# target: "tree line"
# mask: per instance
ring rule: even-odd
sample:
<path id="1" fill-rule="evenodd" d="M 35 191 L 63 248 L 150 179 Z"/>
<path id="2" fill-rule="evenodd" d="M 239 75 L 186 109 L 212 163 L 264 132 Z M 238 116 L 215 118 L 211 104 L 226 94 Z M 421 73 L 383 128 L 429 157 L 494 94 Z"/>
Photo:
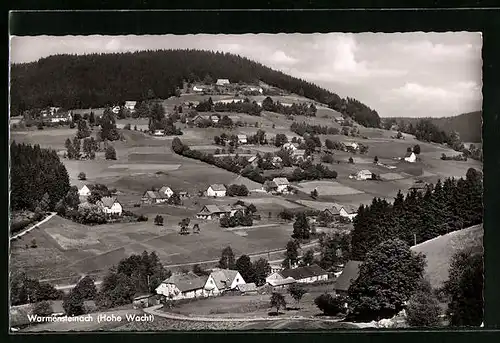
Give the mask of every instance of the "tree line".
<path id="1" fill-rule="evenodd" d="M 350 98 L 344 99 L 334 93 L 309 82 L 285 74 L 243 57 L 227 53 L 192 50 L 158 50 L 127 53 L 76 55 L 54 55 L 34 62 L 11 65 L 11 112 L 13 116 L 22 115 L 25 110 L 32 108 L 42 108 L 50 106 L 60 106 L 64 108 L 76 108 L 105 107 L 120 103 L 126 100 L 142 100 L 158 98 L 164 99 L 178 94 L 178 89 L 182 88 L 184 80 L 191 83 L 203 80 L 208 76 L 211 80 L 223 77 L 234 82 L 256 83 L 262 81 L 272 86 L 315 100 L 351 117 L 361 124 L 367 126 L 377 126 L 381 123 L 378 113 L 357 100 Z"/>
<path id="2" fill-rule="evenodd" d="M 200 112 L 213 112 L 211 111 L 220 112 L 228 112 L 245 113 L 254 116 L 260 116 L 262 109 L 262 107 L 258 105 L 256 101 L 252 101 L 248 98 L 245 98 L 241 101 L 233 101 L 228 103 L 218 102 L 214 103 L 211 97 L 206 100 L 201 102 L 196 106 L 196 110 Z"/>
<path id="3" fill-rule="evenodd" d="M 11 210 L 31 210 L 33 211 L 42 205 L 42 199 L 46 199 L 47 206 L 46 210 L 53 210 L 57 202 L 67 194 L 70 187 L 68 174 L 66 168 L 57 155 L 56 150 L 40 148 L 40 145 L 19 144 L 14 141 L 10 147 L 11 165 L 10 178 L 11 176 L 10 184 L 11 188 L 10 201 Z"/>
<path id="4" fill-rule="evenodd" d="M 293 103 L 289 106 L 283 105 L 278 101 L 274 102 L 272 98 L 268 96 L 263 100 L 262 105 L 263 110 L 277 113 L 282 114 L 289 116 L 298 116 L 298 115 L 315 117 L 317 111 L 316 107 L 312 102 L 309 106 L 307 103 Z"/>
<path id="5" fill-rule="evenodd" d="M 363 260 L 370 249 L 380 243 L 389 239 L 398 238 L 410 245 L 417 244 L 447 233 L 481 223 L 483 219 L 483 204 L 482 200 L 483 186 L 481 173 L 472 168 L 467 171 L 466 178 L 457 179 L 447 178 L 442 183 L 440 179 L 434 186 L 429 185 L 424 194 L 413 189 L 405 197 L 399 191 L 393 204 L 389 203 L 384 199 L 374 198 L 371 204 L 367 206 L 361 205 L 358 210 L 358 214 L 354 219 L 354 228 L 352 232 L 352 257 L 356 260 Z"/>
<path id="6" fill-rule="evenodd" d="M 325 135 L 327 134 L 336 135 L 340 133 L 340 131 L 338 128 L 318 125 L 309 124 L 304 122 L 300 123 L 296 122 L 292 122 L 290 129 L 291 131 L 296 133 L 301 136 L 307 133 L 311 135 L 317 135 L 321 134 Z"/>

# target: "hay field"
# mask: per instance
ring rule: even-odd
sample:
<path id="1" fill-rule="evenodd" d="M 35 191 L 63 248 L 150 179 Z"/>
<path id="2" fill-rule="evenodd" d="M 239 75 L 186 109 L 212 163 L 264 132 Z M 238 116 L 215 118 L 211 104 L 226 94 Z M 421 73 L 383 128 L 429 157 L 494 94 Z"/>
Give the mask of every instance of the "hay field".
<path id="1" fill-rule="evenodd" d="M 440 288 L 448 278 L 450 265 L 453 255 L 463 249 L 469 248 L 478 251 L 483 251 L 483 240 L 484 230 L 482 225 L 479 225 L 453 232 L 424 242 L 412 247 L 413 251 L 422 253 L 426 255 L 427 265 L 425 269 L 425 273 L 433 288 Z"/>
<path id="2" fill-rule="evenodd" d="M 260 208 L 264 209 L 269 209 L 276 206 L 280 208 L 291 209 L 296 208 L 301 206 L 298 205 L 281 198 L 277 197 L 265 197 L 263 198 L 242 198 L 243 201 L 254 204 L 258 209 Z M 276 205 L 274 206 L 271 205 Z"/>
<path id="3" fill-rule="evenodd" d="M 325 195 L 333 195 L 331 196 L 340 195 L 345 195 L 362 194 L 363 192 L 359 190 L 343 185 L 338 182 L 332 181 L 309 181 L 305 182 L 301 182 L 297 185 L 300 187 L 299 190 L 307 194 L 316 189 L 317 189 L 320 194 Z"/>

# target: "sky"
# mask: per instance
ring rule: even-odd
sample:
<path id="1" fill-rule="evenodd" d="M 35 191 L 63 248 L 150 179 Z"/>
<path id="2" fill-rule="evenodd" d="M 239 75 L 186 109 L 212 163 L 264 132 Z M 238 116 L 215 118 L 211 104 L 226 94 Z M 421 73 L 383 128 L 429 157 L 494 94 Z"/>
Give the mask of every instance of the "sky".
<path id="1" fill-rule="evenodd" d="M 153 49 L 198 49 L 228 52 L 249 58 L 272 68 L 316 84 L 334 92 L 343 97 L 354 97 L 377 111 L 381 117 L 445 117 L 482 109 L 482 61 L 481 56 L 482 38 L 480 33 L 466 32 L 432 33 L 417 32 L 413 33 L 360 33 L 296 34 L 195 35 L 95 36 L 45 36 L 11 37 L 11 63 L 31 62 L 50 55 L 61 54 L 78 54 L 135 51 Z"/>

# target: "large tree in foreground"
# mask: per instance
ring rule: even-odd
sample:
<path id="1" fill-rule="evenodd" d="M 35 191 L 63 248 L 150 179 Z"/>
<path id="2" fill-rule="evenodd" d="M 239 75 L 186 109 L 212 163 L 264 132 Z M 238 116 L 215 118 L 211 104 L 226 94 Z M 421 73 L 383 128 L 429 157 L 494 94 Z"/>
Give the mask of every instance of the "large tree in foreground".
<path id="1" fill-rule="evenodd" d="M 422 282 L 422 287 L 411 296 L 406 307 L 406 323 L 411 327 L 434 327 L 439 326 L 440 322 L 439 318 L 440 312 L 439 302 L 434 294 L 430 285 L 428 282 Z"/>
<path id="2" fill-rule="evenodd" d="M 350 300 L 351 316 L 353 320 L 371 321 L 391 317 L 402 309 L 405 303 L 415 292 L 421 283 L 425 265 L 425 256 L 421 254 L 415 254 L 405 242 L 398 239 L 384 241 L 368 253 L 364 262 L 360 267 L 359 276 L 350 287 L 348 291 Z"/>
<path id="3" fill-rule="evenodd" d="M 457 253 L 453 258 L 449 272 L 449 280 L 445 283 L 444 288 L 445 293 L 450 297 L 450 302 L 448 306 L 448 314 L 450 318 L 450 326 L 479 326 L 483 320 L 483 310 L 484 306 L 483 293 L 484 278 L 483 271 L 483 254 L 471 251 L 471 249 Z"/>

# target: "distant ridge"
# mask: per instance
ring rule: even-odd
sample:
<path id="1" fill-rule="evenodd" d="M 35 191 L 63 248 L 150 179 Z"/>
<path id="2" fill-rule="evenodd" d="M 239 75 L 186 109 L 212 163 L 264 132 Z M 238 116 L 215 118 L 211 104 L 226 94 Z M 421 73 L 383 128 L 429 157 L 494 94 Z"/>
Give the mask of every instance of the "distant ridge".
<path id="1" fill-rule="evenodd" d="M 455 131 L 459 133 L 460 137 L 463 142 L 480 143 L 482 140 L 482 111 L 476 111 L 474 112 L 464 113 L 456 116 L 437 118 L 424 118 L 431 120 L 431 122 L 446 132 Z M 400 117 L 398 118 L 386 118 L 389 119 L 395 119 L 398 123 L 402 121 L 406 124 L 412 123 L 414 126 L 420 118 L 414 118 Z"/>

